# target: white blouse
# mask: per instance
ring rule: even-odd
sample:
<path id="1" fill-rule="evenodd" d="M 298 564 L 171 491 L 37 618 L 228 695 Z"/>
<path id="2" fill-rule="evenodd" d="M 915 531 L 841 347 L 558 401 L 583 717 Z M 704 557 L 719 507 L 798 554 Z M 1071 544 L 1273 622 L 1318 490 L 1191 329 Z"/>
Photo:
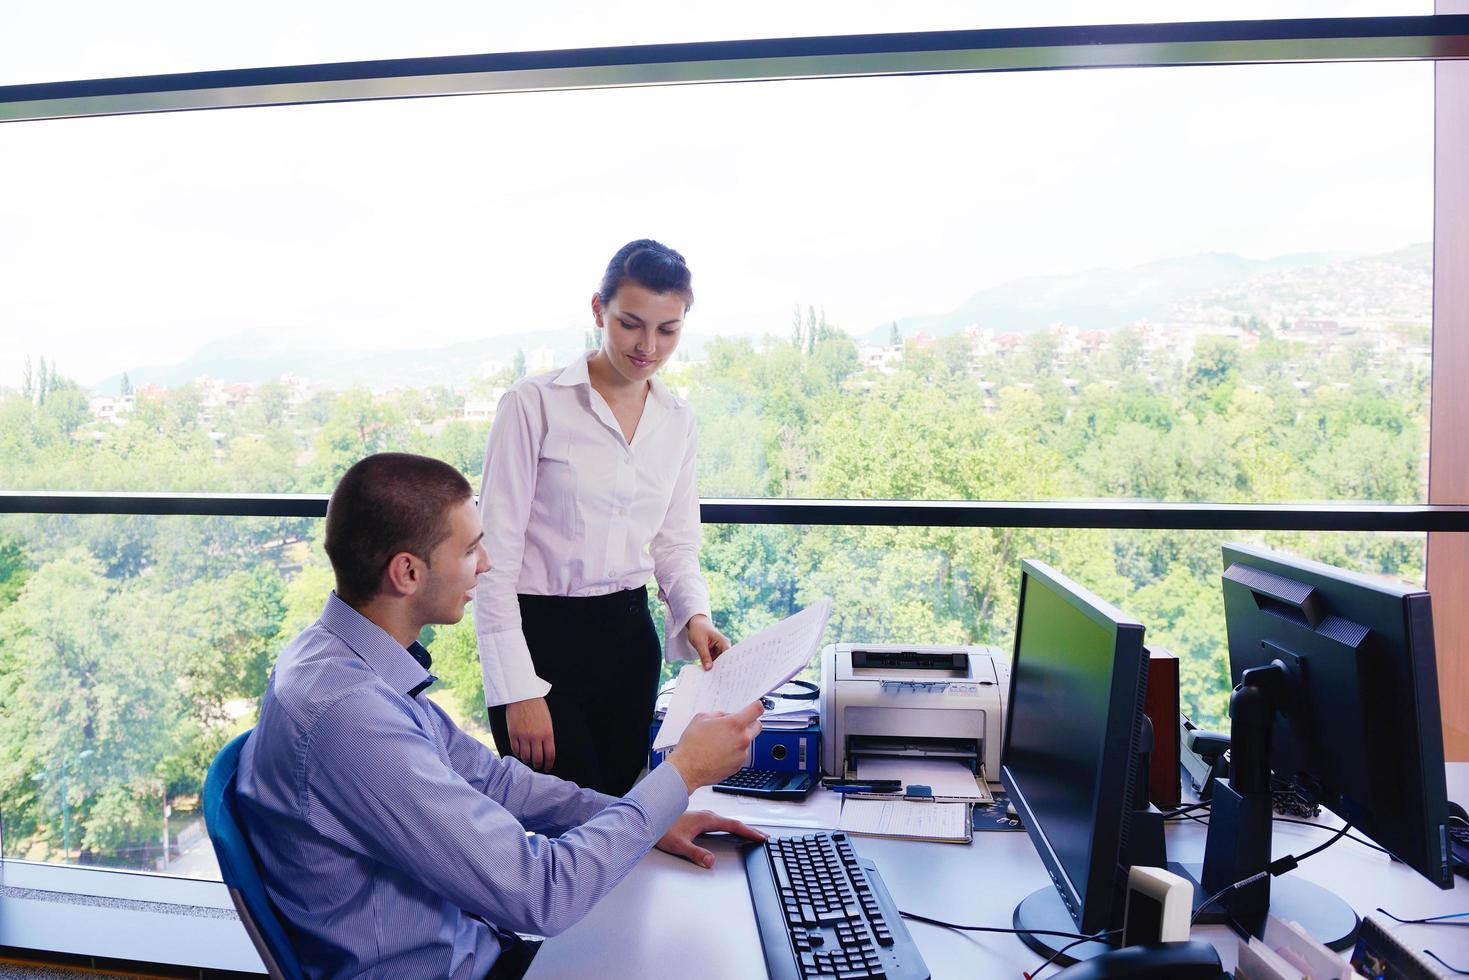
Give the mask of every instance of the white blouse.
<path id="1" fill-rule="evenodd" d="M 691 616 L 710 613 L 708 589 L 699 570 L 701 528 L 695 469 L 696 433 L 693 410 L 655 377 L 631 443 L 626 440 L 607 402 L 591 387 L 587 365 L 594 352 L 561 370 L 525 379 L 513 386 L 499 402 L 487 448 L 479 508 L 492 569 L 479 577 L 475 592 L 474 615 L 487 704 L 492 706 L 546 695 L 551 686 L 536 674 L 522 630 L 517 595 L 597 596 L 642 586 L 655 574 L 668 612 L 666 658 L 685 661 L 697 657 L 685 634 Z"/>

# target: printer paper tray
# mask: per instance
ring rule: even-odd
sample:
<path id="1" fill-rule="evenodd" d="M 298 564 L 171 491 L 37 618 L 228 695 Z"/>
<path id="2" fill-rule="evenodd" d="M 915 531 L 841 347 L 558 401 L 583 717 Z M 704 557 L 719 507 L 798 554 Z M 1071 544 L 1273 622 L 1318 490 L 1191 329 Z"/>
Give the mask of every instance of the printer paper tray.
<path id="1" fill-rule="evenodd" d="M 926 758 L 951 758 L 969 761 L 976 772 L 981 764 L 978 741 L 971 739 L 945 738 L 907 738 L 887 736 L 867 736 L 855 735 L 848 738 L 847 755 L 853 759 L 863 756 L 876 756 Z"/>
<path id="2" fill-rule="evenodd" d="M 891 800 L 908 798 L 945 802 L 977 804 L 993 802 L 993 796 L 986 782 L 983 764 L 979 765 L 977 772 L 961 773 L 965 778 L 961 779 L 952 771 L 946 770 L 951 760 L 931 756 L 921 759 L 911 756 L 867 754 L 868 760 L 887 759 L 912 759 L 915 769 L 910 773 L 881 773 L 872 778 L 896 778 L 907 785 L 932 785 L 932 795 L 924 797 L 908 797 L 892 794 L 851 793 L 853 797 Z M 859 760 L 855 762 L 857 767 L 848 773 L 848 778 L 861 779 L 864 774 Z M 952 762 L 964 762 L 961 758 Z M 972 786 L 972 794 L 967 791 Z"/>

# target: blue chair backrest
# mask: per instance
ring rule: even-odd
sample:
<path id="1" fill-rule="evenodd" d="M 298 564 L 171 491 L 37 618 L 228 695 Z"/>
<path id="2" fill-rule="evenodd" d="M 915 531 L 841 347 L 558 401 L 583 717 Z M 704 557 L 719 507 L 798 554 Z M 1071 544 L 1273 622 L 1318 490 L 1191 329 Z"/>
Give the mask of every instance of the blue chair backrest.
<path id="1" fill-rule="evenodd" d="M 296 980 L 303 975 L 286 933 L 269 900 L 259 873 L 254 852 L 243 832 L 235 797 L 236 779 L 241 751 L 249 735 L 248 731 L 234 738 L 220 751 L 211 765 L 205 780 L 203 802 L 206 827 L 217 856 L 221 874 L 250 937 L 271 975 Z"/>

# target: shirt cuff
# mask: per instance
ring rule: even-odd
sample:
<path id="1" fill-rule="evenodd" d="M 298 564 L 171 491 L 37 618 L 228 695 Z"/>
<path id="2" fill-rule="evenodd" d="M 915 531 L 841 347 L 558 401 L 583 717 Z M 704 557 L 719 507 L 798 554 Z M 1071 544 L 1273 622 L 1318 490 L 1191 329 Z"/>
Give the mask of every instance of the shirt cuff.
<path id="1" fill-rule="evenodd" d="M 661 839 L 688 807 L 689 795 L 682 775 L 673 764 L 664 764 L 655 768 L 635 786 L 623 799 L 634 804 L 643 811 L 651 828 L 655 831 L 654 842 Z"/>
<path id="2" fill-rule="evenodd" d="M 697 660 L 699 655 L 687 639 L 687 623 L 694 615 L 703 614 L 712 617 L 707 591 L 701 580 L 696 587 L 682 587 L 672 594 L 660 589 L 660 597 L 666 602 L 667 612 L 665 626 L 665 659 L 670 662 Z"/>
<path id="3" fill-rule="evenodd" d="M 544 697 L 552 687 L 537 675 L 522 630 L 511 629 L 480 636 L 480 659 L 487 706 L 495 706 L 528 699 Z"/>

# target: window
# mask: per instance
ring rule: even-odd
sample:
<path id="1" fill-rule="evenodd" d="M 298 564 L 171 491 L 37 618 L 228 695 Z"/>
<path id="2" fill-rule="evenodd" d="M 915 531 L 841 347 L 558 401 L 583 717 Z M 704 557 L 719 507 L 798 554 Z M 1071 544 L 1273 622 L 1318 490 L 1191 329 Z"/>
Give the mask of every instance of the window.
<path id="1" fill-rule="evenodd" d="M 45 490 L 325 493 L 349 462 L 381 448 L 429 452 L 476 476 L 499 394 L 519 376 L 559 366 L 593 343 L 588 301 L 607 256 L 627 238 L 653 233 L 690 256 L 699 299 L 667 381 L 694 404 L 701 426 L 700 482 L 704 496 L 937 500 L 1424 501 L 1432 282 L 1432 68 L 1426 63 L 1352 63 L 843 79 L 293 106 L 0 125 L 0 180 L 29 191 L 0 201 L 0 345 L 0 487 Z M 197 818 L 197 791 L 214 750 L 252 722 L 271 656 L 317 612 L 330 581 L 314 519 L 21 515 L 0 517 L 0 799 L 6 856 L 208 876 L 216 873 Z M 738 638 L 824 593 L 838 598 L 830 639 L 1009 644 L 1020 556 L 1045 559 L 1146 622 L 1150 638 L 1182 654 L 1185 703 L 1201 723 L 1219 722 L 1225 703 L 1218 544 L 1245 537 L 1412 582 L 1424 580 L 1424 535 L 709 525 L 703 554 L 719 619 Z M 32 51 L 5 81 L 448 52 L 434 34 L 349 32 L 331 49 L 306 25 L 286 43 L 247 37 L 238 61 L 182 44 L 196 62 L 132 66 L 84 44 L 86 71 Z M 484 716 L 472 632 L 465 622 L 433 638 L 438 699 L 472 728 Z M 547 31 L 484 25 L 482 51 L 553 46 Z M 560 44 L 698 40 L 674 17 L 661 35 L 621 21 L 625 36 L 574 37 Z M 854 30 L 888 30 L 890 5 L 845 6 Z M 960 23 L 960 6 L 931 8 L 932 28 L 1013 25 Z M 1388 12 L 1271 6 L 1259 16 Z"/>
<path id="2" fill-rule="evenodd" d="M 652 233 L 690 256 L 698 298 L 667 380 L 694 403 L 701 421 L 701 489 L 706 496 L 1412 502 L 1425 500 L 1432 221 L 1432 81 L 1426 63 L 1121 70 L 857 79 L 511 95 L 83 119 L 0 128 L 8 182 L 34 191 L 1 204 L 0 316 L 17 327 L 1 340 L 12 390 L 1 429 L 13 435 L 0 477 L 10 487 L 324 493 L 351 459 L 384 447 L 430 452 L 476 473 L 498 394 L 520 374 L 550 371 L 595 342 L 588 302 L 607 257 L 626 239 Z"/>

